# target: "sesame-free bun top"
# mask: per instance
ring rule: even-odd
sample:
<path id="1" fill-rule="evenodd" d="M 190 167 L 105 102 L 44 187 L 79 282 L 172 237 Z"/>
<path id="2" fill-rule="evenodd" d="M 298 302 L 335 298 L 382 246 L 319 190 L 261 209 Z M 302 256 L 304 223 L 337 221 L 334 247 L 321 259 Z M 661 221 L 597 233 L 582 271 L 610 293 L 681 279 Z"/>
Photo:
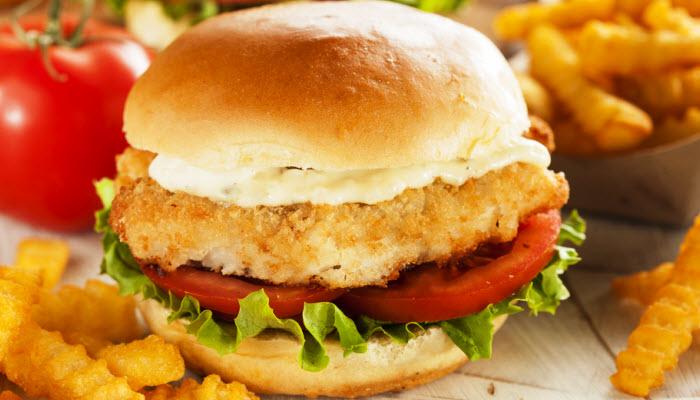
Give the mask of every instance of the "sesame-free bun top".
<path id="1" fill-rule="evenodd" d="M 132 146 L 181 159 L 202 169 L 221 170 L 237 167 L 294 167 L 334 170 L 396 167 L 426 162 L 465 159 L 492 142 L 503 143 L 519 135 L 529 127 L 525 103 L 513 72 L 497 48 L 481 33 L 443 17 L 389 2 L 331 2 L 298 2 L 260 7 L 221 15 L 200 23 L 179 37 L 159 55 L 133 88 L 126 103 L 124 119 L 127 139 Z"/>

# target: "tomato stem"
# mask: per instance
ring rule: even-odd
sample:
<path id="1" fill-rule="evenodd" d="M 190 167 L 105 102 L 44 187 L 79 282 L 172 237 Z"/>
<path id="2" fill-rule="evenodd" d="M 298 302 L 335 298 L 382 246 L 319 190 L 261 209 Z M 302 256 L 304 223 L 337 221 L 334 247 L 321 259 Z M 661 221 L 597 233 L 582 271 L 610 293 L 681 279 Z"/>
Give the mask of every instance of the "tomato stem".
<path id="1" fill-rule="evenodd" d="M 21 41 L 25 43 L 31 48 L 33 48 L 32 44 L 35 43 L 36 39 L 28 38 L 29 34 L 23 29 L 19 23 L 19 17 L 25 14 L 40 4 L 42 0 L 31 0 L 21 4 L 12 12 L 10 20 L 10 26 L 13 32 Z"/>
<path id="2" fill-rule="evenodd" d="M 94 0 L 85 0 L 79 21 L 75 28 L 68 39 L 64 38 L 63 31 L 60 20 L 60 16 L 62 5 L 62 0 L 50 0 L 47 13 L 48 15 L 46 27 L 43 32 L 32 30 L 28 31 L 24 30 L 19 22 L 19 18 L 40 4 L 42 0 L 32 0 L 18 6 L 13 12 L 10 19 L 10 27 L 19 40 L 26 44 L 31 49 L 38 47 L 40 51 L 43 64 L 50 76 L 54 79 L 60 81 L 66 81 L 66 76 L 61 74 L 55 69 L 50 60 L 49 49 L 53 46 L 64 46 L 74 48 L 78 47 L 84 43 L 83 32 L 87 21 L 92 13 L 94 6 Z"/>
<path id="3" fill-rule="evenodd" d="M 47 24 L 45 30 L 45 34 L 50 37 L 56 40 L 60 40 L 62 37 L 62 30 L 60 24 L 60 19 L 59 19 L 61 7 L 62 5 L 61 0 L 52 0 L 49 2 L 48 13 L 48 17 Z"/>
<path id="4" fill-rule="evenodd" d="M 94 6 L 94 0 L 84 0 L 84 4 L 79 22 L 68 40 L 67 44 L 71 47 L 77 47 L 82 44 L 84 39 L 82 34 L 86 23 L 92 13 Z"/>

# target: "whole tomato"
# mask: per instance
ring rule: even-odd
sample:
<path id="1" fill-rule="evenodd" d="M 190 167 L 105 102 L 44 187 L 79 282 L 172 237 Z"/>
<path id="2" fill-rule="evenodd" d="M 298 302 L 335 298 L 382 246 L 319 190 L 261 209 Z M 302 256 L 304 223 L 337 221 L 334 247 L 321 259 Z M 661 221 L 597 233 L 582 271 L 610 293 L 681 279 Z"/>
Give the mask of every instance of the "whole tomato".
<path id="1" fill-rule="evenodd" d="M 93 180 L 115 174 L 115 156 L 127 146 L 122 129 L 122 113 L 126 97 L 135 80 L 146 70 L 153 56 L 152 52 L 137 42 L 123 29 L 89 20 L 84 29 L 84 41 L 76 48 L 53 45 L 48 48 L 48 60 L 57 74 L 52 75 L 45 64 L 40 49 L 30 47 L 13 34 L 9 26 L 0 26 L 0 211 L 39 226 L 60 230 L 82 230 L 93 226 L 93 213 L 101 206 L 92 184 Z M 46 18 L 30 18 L 19 21 L 24 30 L 44 31 Z M 77 18 L 65 18 L 61 24 L 66 35 L 76 28 Z"/>

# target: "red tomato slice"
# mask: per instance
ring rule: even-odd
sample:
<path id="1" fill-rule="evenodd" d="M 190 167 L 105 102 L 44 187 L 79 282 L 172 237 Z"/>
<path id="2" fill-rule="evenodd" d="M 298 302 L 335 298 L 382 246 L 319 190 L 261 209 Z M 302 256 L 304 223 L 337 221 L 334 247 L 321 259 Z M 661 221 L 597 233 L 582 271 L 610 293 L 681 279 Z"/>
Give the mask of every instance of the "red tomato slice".
<path id="1" fill-rule="evenodd" d="M 389 283 L 388 287 L 364 287 L 351 290 L 334 302 L 352 314 L 363 314 L 378 320 L 396 322 L 419 322 L 452 319 L 478 312 L 490 304 L 497 303 L 507 298 L 537 276 L 551 258 L 559 234 L 561 218 L 557 210 L 531 216 L 521 227 L 510 252 L 485 265 L 463 270 L 448 268 L 439 268 L 434 264 L 427 264 L 401 273 L 400 278 Z"/>
<path id="2" fill-rule="evenodd" d="M 274 311 L 277 317 L 287 317 L 302 313 L 304 302 L 309 303 L 331 301 L 342 295 L 343 290 L 328 290 L 323 288 L 293 287 L 257 284 L 231 276 L 226 276 L 209 271 L 188 267 L 181 267 L 173 272 L 167 272 L 157 267 L 150 266 L 141 268 L 145 275 L 163 290 L 168 290 L 180 298 L 188 294 L 197 299 L 202 307 L 216 312 L 217 316 L 224 319 L 232 320 L 239 312 L 239 300 L 256 291 L 263 289 L 270 300 L 270 306 Z"/>

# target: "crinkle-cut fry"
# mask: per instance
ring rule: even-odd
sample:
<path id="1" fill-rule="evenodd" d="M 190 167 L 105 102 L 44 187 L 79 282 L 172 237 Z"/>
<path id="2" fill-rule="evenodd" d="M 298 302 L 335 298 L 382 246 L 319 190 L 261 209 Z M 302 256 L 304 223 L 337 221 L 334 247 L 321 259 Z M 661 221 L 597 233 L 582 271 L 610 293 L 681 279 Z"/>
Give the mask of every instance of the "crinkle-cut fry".
<path id="1" fill-rule="evenodd" d="M 644 32 L 640 30 L 599 21 L 591 21 L 585 25 L 579 37 L 579 49 L 583 71 L 585 75 L 596 76 L 601 75 L 626 75 L 636 73 L 655 73 L 678 67 L 688 67 L 700 63 L 700 33 L 684 34 L 668 31 Z"/>
<path id="2" fill-rule="evenodd" d="M 58 332 L 49 332 L 40 328 L 35 322 L 29 320 L 22 327 L 22 334 L 10 348 L 3 363 L 3 367 L 9 379 L 19 385 L 32 397 L 45 397 L 50 396 L 52 400 L 70 400 L 78 398 L 125 399 L 132 400 L 143 399 L 143 395 L 129 389 L 126 378 L 118 378 L 110 373 L 105 361 L 95 361 L 88 356 L 82 346 L 74 346 L 66 344 Z M 105 386 L 111 388 L 107 392 Z"/>
<path id="3" fill-rule="evenodd" d="M 659 289 L 668 283 L 673 269 L 673 263 L 667 262 L 661 264 L 650 271 L 646 271 L 613 280 L 611 285 L 612 291 L 621 297 L 632 299 L 646 305 L 651 303 Z"/>
<path id="4" fill-rule="evenodd" d="M 144 399 L 143 395 L 135 392 L 129 388 L 128 384 L 125 384 L 125 378 L 118 378 L 98 387 L 93 391 L 80 397 L 80 400 L 95 400 L 112 399 L 116 400 L 127 399 Z"/>
<path id="5" fill-rule="evenodd" d="M 81 337 L 94 339 L 91 343 L 85 342 L 93 353 L 99 346 L 99 341 L 117 341 L 124 342 L 139 339 L 143 334 L 136 318 L 135 309 L 135 301 L 132 296 L 118 296 L 118 287 L 96 280 L 89 280 L 84 289 L 73 286 L 64 286 L 58 291 L 54 293 L 42 291 L 40 296 L 39 303 L 32 312 L 33 319 L 43 328 L 49 330 L 55 330 L 65 334 L 69 342 L 74 342 Z"/>
<path id="6" fill-rule="evenodd" d="M 616 363 L 618 371 L 610 377 L 611 383 L 620 390 L 631 395 L 643 397 L 648 395 L 650 388 L 662 386 L 664 379 L 658 354 L 640 347 L 629 348 L 619 353 L 616 359 Z"/>
<path id="7" fill-rule="evenodd" d="M 675 117 L 681 117 L 690 107 L 700 107 L 700 67 L 696 66 L 688 69 L 676 69 L 659 73 L 647 74 L 635 74 L 627 76 L 622 76 L 614 78 L 614 91 L 622 97 L 634 103 L 647 112 L 655 119 L 661 120 L 670 116 Z"/>
<path id="8" fill-rule="evenodd" d="M 692 17 L 685 9 L 672 7 L 670 0 L 656 0 L 647 6 L 642 15 L 642 19 L 647 26 L 654 30 L 669 30 L 684 34 L 689 34 L 700 30 L 700 21 Z"/>
<path id="9" fill-rule="evenodd" d="M 185 369 L 185 363 L 176 345 L 166 343 L 161 336 L 151 335 L 144 339 L 122 344 L 109 346 L 104 348 L 97 353 L 97 357 L 106 361 L 109 369 L 115 376 L 125 376 L 132 390 L 139 390 L 146 386 L 156 386 L 179 380 L 183 377 Z"/>
<path id="10" fill-rule="evenodd" d="M 694 329 L 700 326 L 697 321 L 700 321 L 700 292 L 688 285 L 682 285 L 671 282 L 660 289 L 656 297 L 652 303 L 652 306 L 661 305 L 676 307 L 689 314 L 688 318 L 683 319 L 688 322 L 690 329 Z"/>
<path id="11" fill-rule="evenodd" d="M 556 98 L 571 112 L 572 116 L 584 133 L 593 138 L 597 147 L 605 151 L 615 151 L 633 148 L 651 133 L 652 125 L 650 117 L 637 107 L 600 89 L 581 75 L 579 58 L 575 51 L 558 31 L 550 26 L 540 26 L 532 31 L 528 39 L 528 43 L 531 54 L 531 74 L 550 89 Z"/>
<path id="12" fill-rule="evenodd" d="M 38 279 L 35 275 L 17 268 L 0 266 L 0 361 L 2 361 L 9 348 L 18 335 L 21 327 L 26 321 L 30 319 L 32 305 L 37 301 Z"/>
<path id="13" fill-rule="evenodd" d="M 621 352 L 616 359 L 618 372 L 610 377 L 611 382 L 619 389 L 627 393 L 638 396 L 647 396 L 650 389 L 663 384 L 663 371 L 675 368 L 679 356 L 690 346 L 692 339 L 692 331 L 700 328 L 700 215 L 698 215 L 693 225 L 686 235 L 679 254 L 674 263 L 669 282 L 658 291 L 652 303 L 641 318 L 639 325 L 631 335 L 628 344 L 628 349 Z"/>
<path id="14" fill-rule="evenodd" d="M 570 1 L 545 4 L 533 3 L 508 7 L 501 11 L 494 20 L 494 31 L 500 39 L 507 40 L 521 39 L 526 37 L 530 31 L 540 24 L 550 24 L 560 28 L 568 28 L 580 26 L 592 19 L 607 19 L 611 17 L 614 11 L 615 0 L 570 0 Z"/>
<path id="15" fill-rule="evenodd" d="M 27 269 L 31 271 L 35 271 L 42 281 L 42 287 L 46 289 L 52 289 L 58 282 L 65 269 L 69 259 L 70 251 L 68 244 L 64 240 L 52 239 L 48 239 L 29 238 L 21 241 L 17 248 L 16 255 L 15 265 L 21 268 Z"/>
<path id="16" fill-rule="evenodd" d="M 210 375 L 204 378 L 201 384 L 191 379 L 187 379 L 182 382 L 179 388 L 175 389 L 166 384 L 158 387 L 154 390 L 146 393 L 146 400 L 259 400 L 259 398 L 247 390 L 245 386 L 239 382 L 223 383 L 218 375 Z"/>
<path id="17" fill-rule="evenodd" d="M 690 286 L 696 289 L 700 289 L 700 282 L 686 281 L 687 277 L 694 272 L 700 272 L 700 213 L 695 219 L 694 223 L 686 235 L 681 246 L 680 252 L 674 263 L 675 265 L 675 270 L 671 277 L 671 281 L 680 285 Z"/>
<path id="18" fill-rule="evenodd" d="M 9 391 L 2 391 L 4 392 L 0 393 L 0 400 L 21 400 L 23 399 L 14 393 Z"/>
<path id="19" fill-rule="evenodd" d="M 62 332 L 62 335 L 65 342 L 72 345 L 82 345 L 90 356 L 94 358 L 99 351 L 105 347 L 113 345 L 112 341 L 102 338 L 98 338 L 94 336 L 80 332 L 72 331 Z"/>
<path id="20" fill-rule="evenodd" d="M 146 400 L 165 400 L 174 399 L 176 394 L 176 389 L 171 386 L 166 384 L 167 385 L 160 385 L 153 390 L 152 391 L 144 392 Z"/>
<path id="21" fill-rule="evenodd" d="M 700 290 L 700 271 L 692 269 L 683 269 L 674 274 L 674 278 L 679 282 L 688 282 L 684 286 L 692 289 L 696 291 Z"/>
<path id="22" fill-rule="evenodd" d="M 641 144 L 646 147 L 653 147 L 686 139 L 700 134 L 700 108 L 696 107 L 692 107 L 687 109 L 683 117 L 679 119 L 672 117 L 666 119 L 659 123 L 655 124 L 653 133 Z"/>
<path id="23" fill-rule="evenodd" d="M 39 277 L 36 273 L 32 271 L 28 271 L 20 268 L 9 266 L 0 266 L 0 280 L 5 280 L 10 281 L 29 288 L 39 288 L 41 281 Z"/>
<path id="24" fill-rule="evenodd" d="M 631 334 L 628 340 L 628 348 L 640 347 L 662 355 L 668 353 L 675 353 L 679 354 L 690 346 L 692 339 L 690 332 L 682 330 L 678 331 L 673 330 L 656 325 L 646 325 L 640 327 Z M 675 368 L 677 363 L 676 359 L 660 356 L 662 370 L 671 370 Z"/>

